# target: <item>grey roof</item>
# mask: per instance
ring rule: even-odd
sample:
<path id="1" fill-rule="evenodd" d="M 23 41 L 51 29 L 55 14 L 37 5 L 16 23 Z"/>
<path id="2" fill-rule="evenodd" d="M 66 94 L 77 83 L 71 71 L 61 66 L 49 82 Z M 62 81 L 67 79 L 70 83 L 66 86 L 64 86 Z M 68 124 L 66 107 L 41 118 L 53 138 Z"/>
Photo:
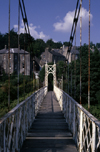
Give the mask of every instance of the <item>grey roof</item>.
<path id="1" fill-rule="evenodd" d="M 52 49 L 51 51 L 59 52 L 60 49 Z"/>
<path id="2" fill-rule="evenodd" d="M 11 54 L 18 53 L 18 48 L 10 48 L 10 52 Z M 0 49 L 0 54 L 8 54 L 8 49 L 2 49 L 1 51 Z M 20 51 L 19 49 L 19 54 L 24 54 L 25 51 L 25 55 L 26 54 L 29 54 L 29 52 L 23 50 L 22 48 Z"/>
<path id="3" fill-rule="evenodd" d="M 72 49 L 71 52 L 73 54 L 79 54 L 79 51 L 74 49 Z"/>
<path id="4" fill-rule="evenodd" d="M 61 54 L 57 52 L 53 51 L 48 51 L 52 54 L 60 57 L 64 57 L 64 58 L 66 57 Z"/>
<path id="5" fill-rule="evenodd" d="M 40 62 L 39 58 L 36 57 L 36 55 L 33 59 L 39 64 Z"/>
<path id="6" fill-rule="evenodd" d="M 44 53 L 46 52 L 43 52 L 42 51 L 41 56 L 46 54 Z"/>

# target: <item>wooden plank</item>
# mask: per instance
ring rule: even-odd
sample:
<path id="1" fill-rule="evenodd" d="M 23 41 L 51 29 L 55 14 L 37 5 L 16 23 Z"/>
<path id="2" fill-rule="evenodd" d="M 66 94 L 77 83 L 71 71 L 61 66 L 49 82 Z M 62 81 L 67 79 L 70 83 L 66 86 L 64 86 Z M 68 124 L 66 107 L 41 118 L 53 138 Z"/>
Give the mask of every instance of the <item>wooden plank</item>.
<path id="1" fill-rule="evenodd" d="M 39 112 L 36 117 L 34 122 L 29 130 L 27 134 L 26 140 L 24 142 L 22 147 L 21 152 L 27 152 L 31 151 L 38 152 L 44 151 L 43 152 L 47 151 L 58 152 L 66 152 L 64 151 L 71 152 L 77 152 L 77 150 L 71 133 L 68 129 L 68 126 L 64 117 L 63 113 L 62 113 L 58 102 L 53 92 L 50 91 L 46 96 L 40 108 Z"/>

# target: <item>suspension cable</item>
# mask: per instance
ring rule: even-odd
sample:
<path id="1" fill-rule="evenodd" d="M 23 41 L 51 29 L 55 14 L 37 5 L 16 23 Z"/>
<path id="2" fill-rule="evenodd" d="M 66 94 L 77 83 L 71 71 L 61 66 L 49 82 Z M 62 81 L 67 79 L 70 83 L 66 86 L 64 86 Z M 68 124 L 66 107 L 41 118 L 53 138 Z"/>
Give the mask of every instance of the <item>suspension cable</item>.
<path id="1" fill-rule="evenodd" d="M 76 23 L 75 25 L 75 49 L 74 62 L 74 100 L 76 97 Z"/>
<path id="2" fill-rule="evenodd" d="M 17 88 L 17 104 L 19 104 L 19 57 L 20 45 L 19 41 L 20 29 L 20 0 L 19 0 L 18 9 L 18 75 Z"/>
<path id="3" fill-rule="evenodd" d="M 9 52 L 8 57 L 8 112 L 10 109 L 10 0 L 9 1 L 9 19 L 8 32 L 8 54 Z"/>
<path id="4" fill-rule="evenodd" d="M 23 79 L 24 85 L 24 101 L 25 99 L 25 30 L 24 33 L 24 81 Z"/>
<path id="5" fill-rule="evenodd" d="M 72 63 L 71 65 L 71 97 L 72 95 Z M 71 63 L 72 61 L 72 55 L 71 57 Z"/>
<path id="6" fill-rule="evenodd" d="M 24 10 L 25 18 L 27 22 L 26 22 L 28 30 L 29 36 L 30 34 L 30 30 L 29 29 L 27 17 L 25 9 L 24 1 L 22 0 L 22 2 Z"/>
<path id="7" fill-rule="evenodd" d="M 68 59 L 68 94 L 69 92 L 69 55 L 71 51 L 73 41 L 75 34 L 77 24 L 79 16 L 80 10 L 80 5 L 79 0 L 77 0 L 76 8 L 74 17 L 73 22 L 73 23 L 72 27 L 69 41 L 68 50 L 66 53 L 66 59 Z M 68 56 L 67 57 L 67 55 L 68 55 Z"/>
<path id="8" fill-rule="evenodd" d="M 22 14 L 23 22 L 24 23 L 25 31 L 26 31 L 26 33 L 28 33 L 30 35 L 30 30 L 29 30 L 28 19 L 27 19 L 27 15 L 26 16 L 25 5 L 24 5 L 24 0 L 22 0 L 22 4 L 21 4 L 21 1 L 19 0 L 20 3 L 21 14 Z M 22 9 L 22 8 L 24 8 Z M 24 11 L 23 10 L 24 9 Z M 23 7 L 22 7 L 23 6 Z"/>
<path id="9" fill-rule="evenodd" d="M 80 0 L 80 105 L 82 103 L 81 98 L 81 90 L 82 86 L 81 86 L 82 84 L 81 79 L 82 79 L 81 76 L 82 78 L 81 73 L 81 66 L 82 62 L 81 55 L 82 52 L 81 52 L 82 38 L 82 0 Z"/>
<path id="10" fill-rule="evenodd" d="M 20 9 L 21 9 L 21 14 L 22 14 L 23 22 L 24 23 L 25 33 L 24 34 L 26 33 L 26 34 L 28 34 L 28 37 L 31 38 L 29 37 L 30 36 L 30 30 L 29 30 L 28 19 L 27 19 L 26 10 L 25 10 L 24 0 L 19 0 L 20 1 Z M 24 79 L 25 79 L 25 53 L 24 53 Z M 24 42 L 24 51 L 25 51 L 25 42 Z M 30 45 L 31 45 L 32 40 L 30 40 L 31 42 L 30 42 Z M 30 56 L 31 56 L 31 52 L 30 52 Z M 24 82 L 24 86 L 25 86 L 25 82 Z M 25 92 L 25 88 L 24 88 L 24 92 Z M 31 61 L 31 58 L 30 58 Z M 29 43 L 28 44 L 29 44 Z M 30 74 L 31 74 L 31 73 Z M 25 80 L 24 80 L 25 81 Z M 25 94 L 25 93 L 24 94 Z"/>
<path id="11" fill-rule="evenodd" d="M 89 1 L 89 39 L 88 52 L 88 109 L 90 112 L 90 0 Z"/>

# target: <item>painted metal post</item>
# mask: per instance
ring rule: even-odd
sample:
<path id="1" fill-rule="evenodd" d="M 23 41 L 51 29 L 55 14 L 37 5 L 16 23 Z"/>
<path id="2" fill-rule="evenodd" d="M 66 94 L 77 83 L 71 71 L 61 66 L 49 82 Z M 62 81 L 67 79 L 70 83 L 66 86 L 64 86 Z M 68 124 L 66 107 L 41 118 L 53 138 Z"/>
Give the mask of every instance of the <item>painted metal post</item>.
<path id="1" fill-rule="evenodd" d="M 6 122 L 4 120 L 4 126 L 3 131 L 4 134 L 3 137 L 4 135 L 3 140 L 4 141 L 3 144 L 4 148 L 3 146 L 4 149 L 4 152 L 6 151 L 5 146 L 6 148 L 5 143 L 6 145 L 5 140 L 5 124 Z"/>
<path id="2" fill-rule="evenodd" d="M 80 147 L 79 152 L 82 152 L 82 127 L 83 117 L 83 113 L 81 109 L 80 114 L 80 130 L 79 128 L 80 132 L 80 137 L 79 140 L 80 138 L 79 144 L 80 142 Z"/>
<path id="3" fill-rule="evenodd" d="M 48 86 L 48 66 L 46 61 L 45 68 L 45 86 L 49 87 Z"/>
<path id="4" fill-rule="evenodd" d="M 54 92 L 54 86 L 56 86 L 56 65 L 54 61 L 53 70 L 53 75 L 54 79 L 53 90 Z"/>
<path id="5" fill-rule="evenodd" d="M 72 109 L 71 100 L 70 98 L 69 101 L 69 127 L 71 127 L 72 116 L 72 112 L 71 107 Z"/>
<path id="6" fill-rule="evenodd" d="M 67 104 L 66 102 L 66 121 L 68 124 L 68 96 L 66 99 Z"/>
<path id="7" fill-rule="evenodd" d="M 75 140 L 75 104 L 73 102 L 73 137 Z"/>
<path id="8" fill-rule="evenodd" d="M 80 104 L 82 103 L 81 98 L 81 90 L 82 86 L 81 85 L 82 85 L 81 78 L 81 61 L 82 63 L 81 58 L 81 52 L 82 38 L 82 0 L 80 0 Z"/>
<path id="9" fill-rule="evenodd" d="M 96 147 L 96 127 L 94 122 L 92 122 L 92 151 L 95 152 L 96 150 L 95 145 Z"/>
<path id="10" fill-rule="evenodd" d="M 35 60 L 33 58 L 33 92 L 35 92 L 34 81 L 35 80 L 34 77 L 34 64 Z"/>
<path id="11" fill-rule="evenodd" d="M 20 29 L 20 0 L 19 0 L 18 7 L 18 74 L 17 87 L 17 104 L 19 104 L 19 71 L 20 73 L 19 68 L 20 70 L 19 63 L 19 57 L 20 45 L 19 41 Z"/>
<path id="12" fill-rule="evenodd" d="M 15 145 L 16 143 L 15 147 L 18 152 L 18 110 L 17 108 L 16 115 L 16 138 L 15 136 L 16 140 L 16 142 Z"/>
<path id="13" fill-rule="evenodd" d="M 24 137 L 23 138 L 25 141 L 25 104 L 24 102 L 24 106 L 23 109 L 24 107 L 23 112 L 23 120 L 24 118 L 23 123 L 23 131 Z"/>
<path id="14" fill-rule="evenodd" d="M 69 97 L 67 97 L 67 122 L 69 126 Z"/>
<path id="15" fill-rule="evenodd" d="M 89 39 L 88 52 L 88 109 L 90 112 L 90 0 L 89 1 Z"/>
<path id="16" fill-rule="evenodd" d="M 9 51 L 8 58 L 8 79 L 9 77 L 8 82 L 8 112 L 10 109 L 10 0 L 9 1 L 9 19 L 8 32 L 8 53 Z"/>

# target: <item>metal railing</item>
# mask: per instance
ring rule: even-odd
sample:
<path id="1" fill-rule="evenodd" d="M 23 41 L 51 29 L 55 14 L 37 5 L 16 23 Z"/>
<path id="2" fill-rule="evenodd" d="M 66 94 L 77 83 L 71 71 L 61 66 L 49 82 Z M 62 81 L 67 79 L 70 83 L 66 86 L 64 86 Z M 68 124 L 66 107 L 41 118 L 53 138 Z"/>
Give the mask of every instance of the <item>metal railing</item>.
<path id="1" fill-rule="evenodd" d="M 62 90 L 55 86 L 54 87 L 54 91 L 58 101 L 59 101 L 60 106 L 62 111 L 63 111 L 64 115 L 65 118 L 67 123 L 68 123 L 69 129 L 72 133 L 73 134 L 73 138 L 77 146 L 78 151 L 81 152 L 100 152 L 100 121 L 97 119 L 85 109 L 79 104 L 71 97 L 66 93 Z"/>
<path id="2" fill-rule="evenodd" d="M 19 104 L 3 117 L 0 120 L 0 152 L 16 152 L 20 151 L 20 149 L 22 145 L 28 131 L 28 130 L 33 122 L 37 113 L 39 109 L 39 107 L 44 98 L 47 93 L 47 87 L 43 87 L 37 91 L 25 100 Z"/>

